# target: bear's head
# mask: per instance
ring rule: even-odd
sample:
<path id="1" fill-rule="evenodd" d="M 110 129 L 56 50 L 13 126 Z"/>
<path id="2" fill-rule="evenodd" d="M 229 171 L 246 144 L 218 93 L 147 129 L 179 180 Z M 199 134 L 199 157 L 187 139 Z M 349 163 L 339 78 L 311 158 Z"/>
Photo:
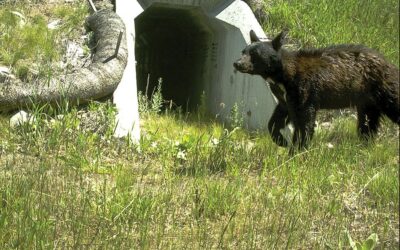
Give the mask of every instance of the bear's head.
<path id="1" fill-rule="evenodd" d="M 241 58 L 236 61 L 233 65 L 235 69 L 243 73 L 246 73 L 254 75 L 260 75 L 264 78 L 272 77 L 281 67 L 279 51 L 283 44 L 287 32 L 283 31 L 278 35 L 271 41 L 266 41 L 264 42 L 259 39 L 253 30 L 250 31 L 251 44 L 245 47 L 242 53 Z"/>

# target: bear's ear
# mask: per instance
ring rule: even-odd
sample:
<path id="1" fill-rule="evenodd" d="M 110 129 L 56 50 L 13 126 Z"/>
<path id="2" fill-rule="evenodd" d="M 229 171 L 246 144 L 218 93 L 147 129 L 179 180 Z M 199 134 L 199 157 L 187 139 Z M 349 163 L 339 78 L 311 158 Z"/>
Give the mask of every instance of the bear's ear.
<path id="1" fill-rule="evenodd" d="M 250 37 L 251 43 L 255 42 L 259 42 L 260 40 L 256 34 L 252 29 L 250 32 Z"/>
<path id="2" fill-rule="evenodd" d="M 274 50 L 278 51 L 284 43 L 285 39 L 285 38 L 288 32 L 289 31 L 285 30 L 283 31 L 276 36 L 272 41 L 272 45 L 274 49 Z"/>

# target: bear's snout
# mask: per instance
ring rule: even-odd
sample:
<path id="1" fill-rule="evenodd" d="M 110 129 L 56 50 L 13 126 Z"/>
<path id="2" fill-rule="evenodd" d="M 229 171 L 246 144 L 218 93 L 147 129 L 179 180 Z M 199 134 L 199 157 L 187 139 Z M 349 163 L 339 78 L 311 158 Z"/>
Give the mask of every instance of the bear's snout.
<path id="1" fill-rule="evenodd" d="M 239 60 L 235 62 L 234 61 L 233 65 L 235 69 L 241 72 L 247 71 L 246 70 L 246 63 L 242 62 L 242 60 Z"/>

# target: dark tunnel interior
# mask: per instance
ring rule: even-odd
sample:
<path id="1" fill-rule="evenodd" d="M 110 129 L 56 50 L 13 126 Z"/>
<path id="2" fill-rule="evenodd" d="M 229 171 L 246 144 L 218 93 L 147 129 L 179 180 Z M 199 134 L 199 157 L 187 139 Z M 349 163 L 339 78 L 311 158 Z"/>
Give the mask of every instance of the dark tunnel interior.
<path id="1" fill-rule="evenodd" d="M 207 82 L 209 67 L 209 52 L 212 42 L 213 34 L 208 24 L 208 18 L 199 7 L 188 7 L 164 5 L 157 5 L 149 8 L 135 19 L 136 37 L 135 49 L 138 91 L 146 93 L 150 96 L 158 84 L 159 78 L 162 78 L 162 93 L 164 100 L 171 101 L 177 106 L 181 106 L 185 110 L 189 111 L 198 107 L 200 101 L 200 97 L 205 88 L 204 84 Z"/>

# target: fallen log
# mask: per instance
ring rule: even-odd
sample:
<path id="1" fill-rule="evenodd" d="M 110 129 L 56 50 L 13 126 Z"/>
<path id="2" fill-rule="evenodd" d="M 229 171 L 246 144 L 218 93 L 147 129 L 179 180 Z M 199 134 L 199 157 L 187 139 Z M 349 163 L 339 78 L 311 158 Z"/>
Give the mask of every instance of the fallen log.
<path id="1" fill-rule="evenodd" d="M 124 24 L 118 15 L 111 10 L 104 9 L 95 13 L 87 18 L 85 25 L 89 31 L 93 31 L 93 37 L 95 46 L 91 64 L 86 68 L 82 68 L 75 72 L 70 74 L 55 76 L 47 82 L 42 82 L 34 84 L 23 82 L 17 79 L 8 79 L 2 83 L 0 81 L 0 112 L 7 112 L 18 109 L 32 106 L 33 104 L 38 105 L 44 104 L 57 105 L 63 100 L 68 100 L 69 104 L 75 105 L 87 103 L 88 101 L 103 98 L 112 94 L 121 80 L 127 61 L 128 54 Z"/>

